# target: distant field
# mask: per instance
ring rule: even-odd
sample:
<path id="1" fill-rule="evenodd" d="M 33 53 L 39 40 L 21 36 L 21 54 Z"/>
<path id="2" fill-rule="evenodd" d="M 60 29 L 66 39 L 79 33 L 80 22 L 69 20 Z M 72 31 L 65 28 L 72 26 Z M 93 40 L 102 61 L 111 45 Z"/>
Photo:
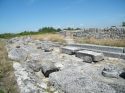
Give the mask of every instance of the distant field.
<path id="1" fill-rule="evenodd" d="M 92 44 L 103 45 L 108 46 L 112 46 L 121 47 L 125 47 L 125 39 L 96 39 L 92 37 L 93 38 L 80 38 L 76 37 L 78 38 L 74 38 L 74 41 L 77 43 L 81 43 L 85 44 L 83 43 Z"/>
<path id="2" fill-rule="evenodd" d="M 12 62 L 9 62 L 7 55 L 7 50 L 6 52 L 4 41 L 3 43 L 0 39 L 0 93 L 18 93 L 16 89 L 16 82 L 14 78 L 14 74 L 13 71 Z"/>
<path id="3" fill-rule="evenodd" d="M 64 37 L 58 34 L 54 34 L 48 33 L 49 34 L 44 34 L 32 35 L 31 37 L 35 40 L 47 40 L 55 42 L 65 43 L 65 41 Z"/>

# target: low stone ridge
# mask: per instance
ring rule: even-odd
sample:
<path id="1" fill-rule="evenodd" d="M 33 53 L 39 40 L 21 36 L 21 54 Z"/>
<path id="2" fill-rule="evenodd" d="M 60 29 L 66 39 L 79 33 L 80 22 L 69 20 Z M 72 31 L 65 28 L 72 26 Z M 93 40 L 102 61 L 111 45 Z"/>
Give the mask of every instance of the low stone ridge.
<path id="1" fill-rule="evenodd" d="M 83 59 L 85 59 L 86 56 L 90 56 L 87 58 L 86 59 L 91 60 L 92 57 L 92 61 L 97 62 L 100 61 L 104 59 L 104 55 L 102 53 L 97 53 L 98 52 L 88 51 L 88 50 L 81 50 L 81 51 L 78 51 L 76 52 L 76 56 Z M 84 60 L 87 61 L 87 60 Z M 91 58 L 90 57 L 91 57 Z"/>
<path id="2" fill-rule="evenodd" d="M 69 46 L 64 46 L 66 47 L 62 47 L 61 50 L 62 53 L 71 54 L 69 55 L 75 54 L 75 52 L 82 49 L 83 48 Z"/>

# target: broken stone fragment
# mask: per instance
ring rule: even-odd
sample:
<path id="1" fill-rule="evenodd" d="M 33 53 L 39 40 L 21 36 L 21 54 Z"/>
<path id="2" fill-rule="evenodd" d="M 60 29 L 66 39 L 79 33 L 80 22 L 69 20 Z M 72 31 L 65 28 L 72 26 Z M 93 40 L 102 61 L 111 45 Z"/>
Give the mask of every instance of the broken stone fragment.
<path id="1" fill-rule="evenodd" d="M 102 75 L 106 77 L 115 78 L 119 78 L 120 72 L 121 74 L 123 70 L 121 69 L 123 68 L 118 68 L 117 66 L 113 65 L 109 65 L 105 67 L 102 72 Z"/>
<path id="2" fill-rule="evenodd" d="M 59 71 L 59 69 L 53 64 L 55 63 L 50 62 L 46 63 L 48 62 L 42 64 L 42 73 L 43 73 L 45 77 L 49 77 L 49 74 L 53 72 Z"/>

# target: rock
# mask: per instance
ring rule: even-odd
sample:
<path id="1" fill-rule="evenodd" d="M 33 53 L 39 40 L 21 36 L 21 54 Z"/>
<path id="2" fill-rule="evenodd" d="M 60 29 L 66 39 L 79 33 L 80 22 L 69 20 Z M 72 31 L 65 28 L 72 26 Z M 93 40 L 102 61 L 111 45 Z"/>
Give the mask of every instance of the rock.
<path id="1" fill-rule="evenodd" d="M 82 49 L 78 47 L 66 46 L 67 47 L 62 47 L 61 50 L 62 53 L 65 53 L 70 55 L 75 54 L 76 50 L 77 51 Z"/>
<path id="2" fill-rule="evenodd" d="M 125 72 L 122 72 L 119 76 L 123 78 L 124 80 L 125 78 Z"/>
<path id="3" fill-rule="evenodd" d="M 45 77 L 48 77 L 50 73 L 55 72 L 60 70 L 53 64 L 55 63 L 49 62 L 45 62 L 47 63 L 43 63 L 42 66 L 42 71 Z"/>
<path id="4" fill-rule="evenodd" d="M 94 62 L 98 62 L 99 61 L 104 60 L 104 55 L 101 53 L 91 51 L 85 50 L 80 50 L 82 51 L 77 51 L 76 54 L 77 57 L 82 58 L 86 56 L 87 56 L 91 57 Z"/>
<path id="5" fill-rule="evenodd" d="M 106 77 L 114 78 L 118 78 L 119 74 L 115 71 L 107 72 L 109 71 L 102 71 L 102 75 Z"/>
<path id="6" fill-rule="evenodd" d="M 116 93 L 114 89 L 107 84 L 103 82 L 98 81 L 90 77 L 88 76 L 90 75 L 85 74 L 81 74 L 83 73 L 76 71 L 78 70 L 70 69 L 71 68 L 67 69 L 57 72 L 51 73 L 49 77 L 50 83 L 50 84 L 54 85 L 55 88 L 61 92 L 68 93 Z"/>
<path id="7" fill-rule="evenodd" d="M 53 48 L 49 46 L 44 46 L 43 50 L 46 52 L 50 52 L 53 51 Z"/>
<path id="8" fill-rule="evenodd" d="M 53 43 L 48 41 L 45 41 L 41 43 L 42 50 L 44 50 L 46 52 L 51 52 L 53 49 Z"/>
<path id="9" fill-rule="evenodd" d="M 18 48 L 14 48 L 8 52 L 8 57 L 13 60 L 16 61 L 20 61 L 18 62 L 22 61 L 25 61 L 27 59 L 27 55 L 28 55 L 26 51 L 24 49 Z"/>
<path id="10" fill-rule="evenodd" d="M 16 48 L 20 48 L 20 46 L 16 46 Z"/>
<path id="11" fill-rule="evenodd" d="M 82 56 L 83 61 L 88 63 L 92 63 L 93 62 L 92 57 L 88 56 L 84 56 L 83 58 Z"/>
<path id="12" fill-rule="evenodd" d="M 41 64 L 39 64 L 34 60 L 26 62 L 29 68 L 30 67 L 33 71 L 38 72 L 39 72 L 41 68 Z"/>
<path id="13" fill-rule="evenodd" d="M 118 67 L 114 65 L 109 65 L 105 67 L 102 72 L 102 75 L 106 77 L 114 78 L 118 78 L 120 73 L 123 71 L 123 70 Z"/>

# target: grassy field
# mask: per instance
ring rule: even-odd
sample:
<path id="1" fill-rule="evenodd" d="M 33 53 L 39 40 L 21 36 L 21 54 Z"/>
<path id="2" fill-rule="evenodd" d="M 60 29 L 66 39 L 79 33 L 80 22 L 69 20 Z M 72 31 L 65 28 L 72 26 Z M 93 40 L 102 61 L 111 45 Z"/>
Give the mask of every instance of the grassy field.
<path id="1" fill-rule="evenodd" d="M 92 37 L 90 38 L 80 38 L 76 37 L 78 38 L 74 38 L 75 42 L 77 43 L 81 43 L 85 44 L 83 43 L 92 44 L 103 45 L 108 46 L 112 46 L 121 47 L 125 47 L 125 39 L 96 39 Z"/>
<path id="2" fill-rule="evenodd" d="M 48 33 L 49 34 L 44 34 L 34 35 L 30 36 L 35 40 L 46 40 L 56 42 L 65 43 L 65 41 L 64 37 L 58 34 L 54 34 Z"/>
<path id="3" fill-rule="evenodd" d="M 13 63 L 9 61 L 7 55 L 7 51 L 6 51 L 4 42 L 0 40 L 0 93 L 18 93 L 17 89 L 16 86 L 17 88 L 16 82 L 14 76 L 12 64 Z"/>

